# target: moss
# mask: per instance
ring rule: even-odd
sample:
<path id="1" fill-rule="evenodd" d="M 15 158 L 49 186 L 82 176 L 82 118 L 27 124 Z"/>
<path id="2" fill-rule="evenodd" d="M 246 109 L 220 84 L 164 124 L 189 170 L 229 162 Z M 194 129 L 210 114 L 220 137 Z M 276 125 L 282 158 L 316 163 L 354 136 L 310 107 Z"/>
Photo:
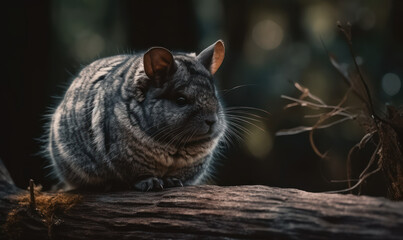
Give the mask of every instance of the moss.
<path id="1" fill-rule="evenodd" d="M 35 226 L 35 229 L 42 228 L 46 231 L 47 230 L 49 238 L 51 237 L 52 229 L 53 226 L 60 223 L 60 217 L 75 205 L 82 200 L 82 196 L 78 194 L 66 193 L 47 193 L 41 192 L 40 188 L 35 190 L 35 207 L 31 207 L 30 194 L 28 191 L 10 198 L 18 203 L 17 207 L 11 210 L 8 214 L 6 222 L 3 227 L 3 229 L 10 239 L 20 239 L 24 235 L 23 231 L 28 223 L 30 228 Z"/>

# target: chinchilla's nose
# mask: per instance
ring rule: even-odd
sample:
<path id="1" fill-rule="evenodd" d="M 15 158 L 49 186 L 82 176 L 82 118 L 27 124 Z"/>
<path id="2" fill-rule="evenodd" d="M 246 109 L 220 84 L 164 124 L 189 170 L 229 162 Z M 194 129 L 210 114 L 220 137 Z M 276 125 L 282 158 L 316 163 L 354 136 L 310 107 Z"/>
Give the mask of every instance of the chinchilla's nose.
<path id="1" fill-rule="evenodd" d="M 216 123 L 218 119 L 217 120 L 217 115 L 215 114 L 213 115 L 209 115 L 205 117 L 205 123 L 210 127 L 211 127 Z"/>

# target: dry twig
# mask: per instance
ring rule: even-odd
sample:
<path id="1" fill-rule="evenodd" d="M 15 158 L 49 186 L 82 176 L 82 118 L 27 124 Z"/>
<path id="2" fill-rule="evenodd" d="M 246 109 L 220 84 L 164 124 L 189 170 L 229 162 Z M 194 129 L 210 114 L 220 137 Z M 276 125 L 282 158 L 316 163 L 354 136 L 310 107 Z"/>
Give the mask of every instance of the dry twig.
<path id="1" fill-rule="evenodd" d="M 403 200 L 403 108 L 397 109 L 389 105 L 387 117 L 380 117 L 375 111 L 368 85 L 365 81 L 361 70 L 356 61 L 356 56 L 354 53 L 352 45 L 351 26 L 349 23 L 343 25 L 339 21 L 337 25 L 347 42 L 352 59 L 354 63 L 354 71 L 350 72 L 344 70 L 333 55 L 329 53 L 323 43 L 323 45 L 328 54 L 330 62 L 334 68 L 338 71 L 348 88 L 344 96 L 336 106 L 326 104 L 323 100 L 312 94 L 309 89 L 304 87 L 297 83 L 293 85 L 302 93 L 298 99 L 287 96 L 282 96 L 282 98 L 293 101 L 284 108 L 288 108 L 297 106 L 306 107 L 313 110 L 321 110 L 325 112 L 313 115 L 306 115 L 305 118 L 317 118 L 316 123 L 312 126 L 301 126 L 285 130 L 281 130 L 276 133 L 277 136 L 290 135 L 296 134 L 304 132 L 309 132 L 309 137 L 311 145 L 316 154 L 322 158 L 327 156 L 319 150 L 315 143 L 313 136 L 313 132 L 317 129 L 321 129 L 330 127 L 348 120 L 356 120 L 363 127 L 366 132 L 361 141 L 351 148 L 347 157 L 347 176 L 348 188 L 334 192 L 344 192 L 351 191 L 360 186 L 369 177 L 373 174 L 380 171 L 386 176 L 388 182 L 389 198 Z M 356 184 L 351 186 L 352 179 L 351 162 L 352 154 L 357 151 L 361 150 L 369 142 L 374 142 L 376 146 L 366 166 L 360 174 Z M 365 107 L 361 107 L 345 106 L 347 99 L 354 96 L 358 98 Z M 376 164 L 376 169 L 371 171 Z M 324 124 L 325 120 L 329 123 Z"/>

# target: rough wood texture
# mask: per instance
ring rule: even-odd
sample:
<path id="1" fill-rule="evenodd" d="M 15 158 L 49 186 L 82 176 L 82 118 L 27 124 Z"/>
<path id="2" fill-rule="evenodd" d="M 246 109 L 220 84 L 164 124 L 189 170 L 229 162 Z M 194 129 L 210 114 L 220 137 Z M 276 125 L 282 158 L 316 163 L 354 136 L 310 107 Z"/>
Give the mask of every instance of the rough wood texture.
<path id="1" fill-rule="evenodd" d="M 28 205 L 21 206 L 21 200 L 17 203 L 14 191 L 9 192 L 3 187 L 14 188 L 10 183 L 6 183 L 0 175 L 0 192 L 3 192 L 1 204 L 8 202 L 7 206 L 1 208 L 0 221 L 9 236 L 22 239 L 147 239 L 163 238 L 180 239 L 186 238 L 231 239 L 403 239 L 403 202 L 395 202 L 382 198 L 335 194 L 311 193 L 294 189 L 284 189 L 262 186 L 236 186 L 230 187 L 206 186 L 195 186 L 169 189 L 159 192 L 140 193 L 134 191 L 106 193 L 81 193 L 81 200 L 65 211 L 54 211 L 51 215 L 41 214 L 29 209 Z M 4 225 L 7 214 L 13 209 L 17 209 L 18 217 L 12 224 Z M 49 204 L 56 201 L 55 194 L 42 194 L 51 199 Z M 27 191 L 19 190 L 19 194 L 29 196 Z M 39 209 L 41 202 L 39 195 L 36 203 Z M 20 230 L 19 234 L 12 234 L 16 229 Z M 59 199 L 65 196 L 58 194 Z M 2 233 L 3 237 L 8 235 Z"/>

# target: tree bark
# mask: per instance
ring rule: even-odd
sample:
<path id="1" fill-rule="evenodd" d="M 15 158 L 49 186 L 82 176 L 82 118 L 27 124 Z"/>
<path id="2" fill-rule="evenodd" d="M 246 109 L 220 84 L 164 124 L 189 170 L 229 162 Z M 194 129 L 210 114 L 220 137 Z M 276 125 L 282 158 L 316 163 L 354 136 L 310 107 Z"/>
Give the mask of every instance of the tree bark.
<path id="1" fill-rule="evenodd" d="M 15 187 L 4 166 L 0 163 L 0 223 L 2 227 L 0 238 L 11 239 L 163 239 L 181 239 L 185 238 L 232 239 L 403 239 L 403 202 L 394 202 L 384 198 L 322 193 L 312 193 L 294 189 L 285 189 L 262 186 L 239 186 L 223 187 L 207 185 L 167 189 L 162 191 L 145 193 L 132 191 L 96 193 L 47 193 L 35 192 L 35 206 L 30 206 L 29 192 Z"/>

